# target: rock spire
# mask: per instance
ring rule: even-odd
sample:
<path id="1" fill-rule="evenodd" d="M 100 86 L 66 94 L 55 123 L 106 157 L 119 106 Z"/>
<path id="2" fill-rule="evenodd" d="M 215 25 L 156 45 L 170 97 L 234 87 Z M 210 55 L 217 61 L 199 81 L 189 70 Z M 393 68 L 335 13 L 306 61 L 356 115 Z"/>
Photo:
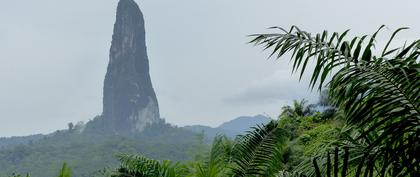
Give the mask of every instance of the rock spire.
<path id="1" fill-rule="evenodd" d="M 159 121 L 160 117 L 158 104 L 149 73 L 149 63 L 146 49 L 145 36 L 145 31 L 143 15 L 135 1 L 131 0 L 121 0 L 118 4 L 117 13 L 112 40 L 106 76 L 104 81 L 103 100 L 103 111 L 102 116 L 105 122 L 113 127 L 113 131 L 125 133 L 136 132 L 142 132 L 146 125 Z"/>

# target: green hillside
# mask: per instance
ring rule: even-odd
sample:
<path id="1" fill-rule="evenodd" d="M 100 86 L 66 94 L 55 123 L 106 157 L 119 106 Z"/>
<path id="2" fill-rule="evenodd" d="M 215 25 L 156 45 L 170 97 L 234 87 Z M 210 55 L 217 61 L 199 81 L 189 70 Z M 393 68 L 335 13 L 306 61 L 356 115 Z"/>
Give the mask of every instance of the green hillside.
<path id="1" fill-rule="evenodd" d="M 189 131 L 169 125 L 163 122 L 148 126 L 142 133 L 134 134 L 131 136 L 125 136 L 109 135 L 101 133 L 92 133 L 96 131 L 86 131 L 82 133 L 75 131 L 64 130 L 48 135 L 41 139 L 25 145 L 17 145 L 4 148 L 0 152 L 0 176 L 6 176 L 16 172 L 23 174 L 30 173 L 32 177 L 44 177 L 55 176 L 63 163 L 65 162 L 72 167 L 75 177 L 90 177 L 98 171 L 107 167 L 116 167 L 118 164 L 117 154 L 122 153 L 129 153 L 142 154 L 150 158 L 163 159 L 170 159 L 176 161 L 186 161 L 192 159 L 194 153 L 198 150 L 196 145 L 200 145 L 197 139 L 198 135 Z"/>

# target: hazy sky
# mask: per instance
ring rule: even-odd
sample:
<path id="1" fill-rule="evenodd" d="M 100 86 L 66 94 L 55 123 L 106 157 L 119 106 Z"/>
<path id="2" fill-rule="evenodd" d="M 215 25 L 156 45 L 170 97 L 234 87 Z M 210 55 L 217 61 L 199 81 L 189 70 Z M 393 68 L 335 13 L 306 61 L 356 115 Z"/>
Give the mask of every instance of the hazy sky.
<path id="1" fill-rule="evenodd" d="M 148 52 L 150 63 L 152 80 L 159 101 L 161 114 L 167 121 L 177 125 L 200 124 L 215 126 L 225 121 L 244 115 L 267 114 L 275 117 L 280 111 L 281 106 L 295 99 L 306 98 L 316 102 L 317 93 L 310 93 L 306 83 L 298 83 L 296 77 L 291 77 L 288 62 L 267 60 L 267 53 L 261 52 L 260 48 L 247 44 L 247 35 L 253 33 L 272 32 L 266 27 L 275 26 L 289 27 L 293 24 L 313 33 L 327 29 L 331 31 L 341 31 L 352 29 L 352 35 L 371 34 L 382 24 L 389 26 L 388 33 L 400 26 L 410 26 L 410 30 L 401 35 L 400 42 L 420 38 L 420 1 L 416 0 L 389 1 L 385 0 L 289 0 L 143 0 L 138 2 L 145 16 Z M 102 112 L 102 89 L 108 58 L 117 0 L 0 0 L 0 136 L 24 135 L 51 132 L 58 129 L 66 128 L 68 122 L 87 121 Z M 387 36 L 381 35 L 378 42 L 385 40 Z"/>

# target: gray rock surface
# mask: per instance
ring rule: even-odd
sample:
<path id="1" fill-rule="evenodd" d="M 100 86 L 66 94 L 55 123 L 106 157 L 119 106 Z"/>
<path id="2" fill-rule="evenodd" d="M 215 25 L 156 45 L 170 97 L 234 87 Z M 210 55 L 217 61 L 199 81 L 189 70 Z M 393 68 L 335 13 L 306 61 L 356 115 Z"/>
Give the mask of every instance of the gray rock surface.
<path id="1" fill-rule="evenodd" d="M 112 43 L 110 51 L 110 58 L 104 83 L 103 108 L 102 117 L 107 124 L 112 125 L 114 132 L 119 132 L 126 133 L 143 131 L 146 125 L 159 121 L 160 117 L 157 99 L 154 91 L 149 73 L 149 63 L 146 49 L 145 38 L 145 31 L 143 15 L 135 1 L 131 0 L 120 0 L 117 10 L 117 15 L 112 38 Z"/>

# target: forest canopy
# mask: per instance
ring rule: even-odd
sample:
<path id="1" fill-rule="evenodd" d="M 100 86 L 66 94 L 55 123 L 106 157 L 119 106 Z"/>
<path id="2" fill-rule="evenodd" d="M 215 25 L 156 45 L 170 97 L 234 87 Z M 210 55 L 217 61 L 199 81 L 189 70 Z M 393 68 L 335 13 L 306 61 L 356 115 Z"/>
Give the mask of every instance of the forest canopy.
<path id="1" fill-rule="evenodd" d="M 180 176 L 209 177 L 232 176 L 242 177 L 251 176 L 343 176 L 418 176 L 420 169 L 420 129 L 420 66 L 419 62 L 420 48 L 420 39 L 395 48 L 391 48 L 399 32 L 408 28 L 399 28 L 389 36 L 389 40 L 382 49 L 375 49 L 377 36 L 385 26 L 382 26 L 371 35 L 348 37 L 348 31 L 331 33 L 324 31 L 313 35 L 293 25 L 289 30 L 273 26 L 274 33 L 252 35 L 251 43 L 270 51 L 270 58 L 283 59 L 286 54 L 291 54 L 290 59 L 293 71 L 301 77 L 308 72 L 311 78 L 309 86 L 321 94 L 319 104 L 310 104 L 305 100 L 296 100 L 292 105 L 282 107 L 278 117 L 267 124 L 254 127 L 251 131 L 232 139 L 222 135 L 216 136 L 210 146 L 201 141 L 195 144 L 189 160 L 182 161 L 156 160 L 144 155 L 119 154 L 119 167 L 114 168 L 98 169 L 98 175 L 117 177 L 176 177 Z M 65 164 L 60 171 L 59 176 L 70 176 L 73 169 Z M 28 149 L 22 148 L 20 153 L 24 153 Z M 182 130 L 170 129 L 176 132 Z M 314 67 L 308 63 L 315 63 Z M 116 145 L 121 145 L 118 141 Z"/>

